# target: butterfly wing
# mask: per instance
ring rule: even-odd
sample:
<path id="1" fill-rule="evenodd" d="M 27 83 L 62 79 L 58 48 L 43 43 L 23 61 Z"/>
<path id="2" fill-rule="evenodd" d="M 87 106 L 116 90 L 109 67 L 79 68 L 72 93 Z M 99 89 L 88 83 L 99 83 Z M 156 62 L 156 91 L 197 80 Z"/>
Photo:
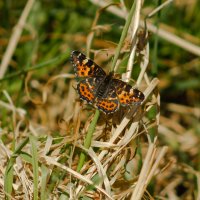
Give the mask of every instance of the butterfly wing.
<path id="1" fill-rule="evenodd" d="M 77 86 L 77 90 L 79 94 L 80 98 L 80 99 L 88 101 L 86 102 L 90 104 L 92 104 L 93 103 L 95 99 L 95 95 L 93 89 L 91 88 L 93 88 L 88 81 L 88 79 L 86 79 L 81 81 L 80 81 Z"/>
<path id="2" fill-rule="evenodd" d="M 143 101 L 145 97 L 143 93 L 137 89 L 132 88 L 132 86 L 122 81 L 117 79 L 113 79 L 111 85 L 113 85 L 115 88 L 116 95 L 118 96 L 119 101 L 122 106 L 126 106 L 132 104 L 139 104 Z"/>
<path id="3" fill-rule="evenodd" d="M 105 98 L 101 97 L 103 98 L 98 98 L 97 97 L 96 102 L 95 106 L 98 107 L 96 108 L 102 111 L 106 114 L 110 114 L 115 112 L 119 109 L 120 105 L 117 94 L 116 95 L 115 88 L 113 86 L 109 85 L 108 88 L 109 86 L 107 93 L 106 91 L 106 96 Z"/>
<path id="4" fill-rule="evenodd" d="M 100 67 L 93 61 L 85 56 L 85 55 L 78 51 L 73 51 L 71 54 L 71 60 L 74 67 L 74 70 L 77 77 L 105 77 L 106 75 L 105 71 Z"/>
<path id="5" fill-rule="evenodd" d="M 116 93 L 115 92 L 114 88 L 109 88 L 108 92 L 105 98 L 102 98 L 96 97 L 95 93 L 96 91 L 97 85 L 99 80 L 95 78 L 86 78 L 86 79 L 79 82 L 77 86 L 77 90 L 81 99 L 87 101 L 87 103 L 92 104 L 98 109 L 102 111 L 106 114 L 110 114 L 113 113 L 119 109 L 120 104 Z"/>
<path id="6" fill-rule="evenodd" d="M 77 90 L 79 94 L 81 99 L 88 101 L 86 102 L 90 104 L 94 103 L 95 99 L 96 99 L 97 95 L 96 95 L 99 84 L 104 80 L 104 77 L 89 77 L 91 78 L 87 78 L 79 82 L 77 86 Z"/>

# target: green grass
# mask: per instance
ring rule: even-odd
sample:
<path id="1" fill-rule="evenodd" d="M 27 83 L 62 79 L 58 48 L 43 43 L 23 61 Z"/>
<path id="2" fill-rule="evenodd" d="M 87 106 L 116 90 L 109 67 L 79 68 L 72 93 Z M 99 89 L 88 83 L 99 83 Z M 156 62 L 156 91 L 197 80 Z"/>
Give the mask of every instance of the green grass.
<path id="1" fill-rule="evenodd" d="M 91 107 L 81 103 L 75 90 L 76 84 L 73 78 L 74 72 L 69 59 L 71 50 L 78 50 L 94 58 L 96 63 L 104 68 L 106 72 L 111 71 L 118 65 L 117 72 L 126 73 L 131 46 L 130 36 L 132 32 L 128 32 L 131 24 L 131 18 L 136 12 L 131 0 L 125 2 L 129 15 L 126 20 L 109 11 L 110 8 L 125 10 L 113 4 L 101 11 L 97 17 L 98 6 L 88 1 L 42 1 L 35 2 L 27 18 L 25 27 L 7 68 L 6 72 L 0 82 L 0 158 L 1 162 L 0 179 L 0 199 L 30 198 L 37 199 L 67 199 L 71 197 L 82 199 L 104 199 L 106 195 L 111 199 L 120 199 L 134 194 L 135 200 L 141 196 L 147 200 L 150 196 L 154 199 L 170 199 L 172 194 L 180 199 L 196 199 L 200 198 L 199 181 L 199 162 L 200 154 L 199 150 L 200 88 L 199 80 L 200 74 L 200 61 L 198 55 L 190 52 L 189 48 L 183 49 L 175 42 L 164 39 L 155 33 L 150 33 L 148 38 L 149 46 L 149 56 L 145 53 L 134 57 L 133 69 L 131 78 L 137 79 L 141 72 L 143 58 L 147 59 L 149 63 L 141 82 L 137 87 L 147 94 L 146 99 L 138 110 L 136 115 L 124 119 L 120 113 L 116 113 L 113 118 L 107 118 L 100 112 Z M 173 3 L 167 6 L 147 21 L 164 30 L 180 37 L 198 47 L 200 43 L 199 14 L 200 4 L 197 0 L 189 4 L 185 1 L 178 3 Z M 5 1 L 0 4 L 0 61 L 4 57 L 11 36 L 25 6 L 24 2 Z M 161 3 L 146 2 L 142 7 L 141 18 L 143 19 Z M 153 77 L 158 77 L 161 83 L 153 85 Z M 88 36 L 93 27 L 93 37 L 90 42 Z M 95 16 L 97 20 L 94 25 Z"/>

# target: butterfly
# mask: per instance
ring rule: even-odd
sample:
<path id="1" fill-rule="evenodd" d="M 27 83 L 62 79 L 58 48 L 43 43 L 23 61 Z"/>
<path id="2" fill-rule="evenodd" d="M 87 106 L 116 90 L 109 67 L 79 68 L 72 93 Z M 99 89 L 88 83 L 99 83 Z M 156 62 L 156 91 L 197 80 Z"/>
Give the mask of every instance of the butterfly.
<path id="1" fill-rule="evenodd" d="M 76 77 L 82 79 L 78 82 L 77 89 L 78 93 L 81 99 L 86 101 L 87 103 L 92 105 L 101 111 L 106 114 L 110 114 L 114 113 L 122 106 L 129 106 L 133 104 L 139 105 L 143 101 L 145 97 L 143 93 L 137 89 L 131 87 L 132 86 L 121 80 L 114 78 L 114 74 L 112 71 L 108 74 L 99 66 L 93 61 L 85 56 L 85 55 L 78 51 L 73 51 L 71 54 L 71 61 L 73 65 Z"/>

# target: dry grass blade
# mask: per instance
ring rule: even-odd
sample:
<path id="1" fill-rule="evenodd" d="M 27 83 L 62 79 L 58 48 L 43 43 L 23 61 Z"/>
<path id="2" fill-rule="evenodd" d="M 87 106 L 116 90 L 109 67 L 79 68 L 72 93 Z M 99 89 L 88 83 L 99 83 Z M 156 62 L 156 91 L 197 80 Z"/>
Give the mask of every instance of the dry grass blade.
<path id="1" fill-rule="evenodd" d="M 144 162 L 142 169 L 139 176 L 138 182 L 137 182 L 132 195 L 131 199 L 137 200 L 141 199 L 147 185 L 146 184 L 146 180 L 151 167 L 152 167 L 152 163 L 154 159 L 155 153 L 155 140 L 152 144 L 152 142 L 150 142 L 146 156 Z"/>
<path id="2" fill-rule="evenodd" d="M 132 48 L 130 52 L 130 56 L 128 62 L 126 73 L 125 80 L 123 81 L 128 82 L 130 80 L 132 72 L 134 61 L 136 59 L 134 59 L 136 51 L 137 46 L 136 43 L 137 39 L 136 35 L 139 27 L 140 15 L 141 10 L 142 6 L 142 2 L 143 1 L 139 0 L 137 1 L 136 2 L 135 11 L 132 21 L 132 25 L 130 25 L 130 30 L 131 28 L 130 32 L 132 33 L 131 38 Z"/>
<path id="3" fill-rule="evenodd" d="M 170 4 L 173 0 L 167 0 L 156 5 L 151 2 L 135 1 L 122 1 L 118 3 L 94 0 L 86 1 L 82 4 L 78 1 L 71 2 L 65 1 L 49 1 L 47 8 L 40 1 L 35 4 L 33 11 L 29 14 L 35 0 L 28 0 L 26 8 L 21 4 L 10 4 L 6 2 L 1 15 L 9 17 L 1 20 L 0 33 L 4 38 L 0 40 L 2 47 L 2 61 L 0 71 L 0 84 L 2 89 L 0 104 L 0 199 L 88 199 L 116 199 L 120 200 L 131 199 L 200 199 L 199 146 L 199 121 L 200 117 L 199 100 L 199 59 L 194 55 L 200 55 L 200 48 L 192 43 L 198 44 L 196 29 L 196 22 L 189 24 L 190 20 L 198 19 L 195 15 L 199 10 L 197 1 Z M 28 31 L 23 31 L 28 20 L 36 38 Z M 80 53 L 69 55 L 73 50 L 86 53 L 88 60 Z M 178 47 L 171 48 L 172 43 L 186 50 L 182 53 Z M 185 25 L 192 28 L 185 34 Z M 87 101 L 82 101 L 78 96 L 86 98 L 89 93 Z M 17 23 L 15 30 L 8 29 Z M 74 62 L 77 66 L 72 66 L 70 60 Z M 105 90 L 100 87 L 105 83 Z M 109 115 L 104 113 L 115 111 Z M 113 74 L 111 78 L 107 74 Z"/>
<path id="4" fill-rule="evenodd" d="M 57 166 L 62 169 L 66 171 L 71 174 L 79 180 L 80 180 L 88 184 L 92 185 L 97 189 L 103 193 L 108 199 L 114 199 L 106 193 L 106 191 L 99 187 L 95 185 L 94 184 L 92 181 L 84 176 L 83 176 L 70 168 L 66 167 L 66 166 L 59 163 L 54 159 L 50 157 L 46 156 L 45 156 L 40 158 L 42 162 L 44 162 L 48 165 L 52 165 Z"/>
<path id="5" fill-rule="evenodd" d="M 175 111 L 182 114 L 189 114 L 193 115 L 199 119 L 200 117 L 200 108 L 196 107 L 190 107 L 178 104 L 175 104 L 171 103 L 167 105 L 168 110 L 169 110 L 173 112 Z"/>
<path id="6" fill-rule="evenodd" d="M 6 71 L 11 58 L 16 48 L 17 44 L 19 40 L 24 27 L 28 16 L 35 1 L 36 0 L 28 0 L 23 12 L 16 26 L 13 31 L 13 33 L 11 37 L 5 53 L 2 60 L 0 68 L 0 79 L 2 79 L 3 78 Z"/>
<path id="7" fill-rule="evenodd" d="M 193 53 L 195 55 L 200 56 L 200 47 L 188 41 L 183 39 L 172 33 L 161 28 L 157 29 L 159 28 L 155 27 L 152 23 L 147 22 L 147 24 L 148 30 L 154 33 L 157 33 L 158 36 L 166 40 L 167 41 L 171 42 L 171 43 L 180 47 L 189 52 Z M 141 21 L 141 26 L 143 26 L 143 24 Z"/>
<path id="8" fill-rule="evenodd" d="M 148 30 L 152 32 L 157 34 L 160 37 L 171 43 L 172 43 L 198 56 L 200 56 L 200 50 L 199 46 L 196 45 L 181 38 L 176 35 L 169 32 L 160 28 L 158 30 L 157 27 L 155 25 L 149 22 L 147 22 L 147 24 Z M 112 8 L 108 8 L 107 10 L 112 13 L 119 17 L 124 18 L 127 16 L 127 13 L 122 10 L 119 9 L 115 7 L 110 7 Z M 107 5 L 106 1 L 89 0 L 93 3 L 101 7 L 103 7 Z M 140 25 L 144 28 L 144 24 L 143 21 L 140 21 Z"/>
<path id="9" fill-rule="evenodd" d="M 150 18 L 157 13 L 162 9 L 169 4 L 173 2 L 173 0 L 168 0 L 166 1 L 159 6 L 155 8 L 157 9 L 154 10 L 150 13 L 149 13 L 147 17 Z"/>
<path id="10" fill-rule="evenodd" d="M 161 160 L 164 156 L 167 150 L 167 147 L 163 147 L 159 153 L 160 154 L 156 155 L 156 144 L 155 146 L 156 138 L 153 143 L 151 141 L 149 144 L 148 150 L 145 158 L 143 166 L 140 173 L 139 178 L 134 189 L 131 199 L 137 200 L 141 199 L 144 194 L 144 193 L 149 182 L 155 174 L 155 172 Z M 150 142 L 150 137 L 149 140 Z"/>

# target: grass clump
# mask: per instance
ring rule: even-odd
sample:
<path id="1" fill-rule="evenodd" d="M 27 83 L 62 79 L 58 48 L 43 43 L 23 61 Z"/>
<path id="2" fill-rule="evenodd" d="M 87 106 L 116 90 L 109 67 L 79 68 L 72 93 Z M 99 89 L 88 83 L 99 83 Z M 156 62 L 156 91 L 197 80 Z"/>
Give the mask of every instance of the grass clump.
<path id="1" fill-rule="evenodd" d="M 199 183 L 199 121 L 200 113 L 199 104 L 200 100 L 198 79 L 199 73 L 199 46 L 198 33 L 194 31 L 197 24 L 192 24 L 191 30 L 187 32 L 185 26 L 194 18 L 199 16 L 191 16 L 191 10 L 198 10 L 197 1 L 190 5 L 190 9 L 184 10 L 185 1 L 181 5 L 169 2 L 160 5 L 144 4 L 139 0 L 129 6 L 129 2 L 114 2 L 108 5 L 104 1 L 65 2 L 36 2 L 29 0 L 26 5 L 13 3 L 0 5 L 2 20 L 0 24 L 1 43 L 0 56 L 1 54 L 0 81 L 1 94 L 0 103 L 0 158 L 1 162 L 0 177 L 0 199 L 6 199 L 135 199 L 171 199 L 175 197 L 181 199 L 200 198 Z M 140 106 L 132 106 L 128 108 L 123 108 L 113 115 L 107 116 L 82 102 L 76 96 L 73 68 L 69 61 L 70 51 L 78 49 L 94 60 L 107 71 L 121 72 L 119 77 L 143 91 L 145 99 Z M 183 24 L 174 18 L 172 10 L 178 10 L 176 14 L 180 20 L 183 13 L 187 14 Z M 131 83 L 134 76 L 135 82 Z M 16 29 L 11 29 L 16 25 Z"/>

